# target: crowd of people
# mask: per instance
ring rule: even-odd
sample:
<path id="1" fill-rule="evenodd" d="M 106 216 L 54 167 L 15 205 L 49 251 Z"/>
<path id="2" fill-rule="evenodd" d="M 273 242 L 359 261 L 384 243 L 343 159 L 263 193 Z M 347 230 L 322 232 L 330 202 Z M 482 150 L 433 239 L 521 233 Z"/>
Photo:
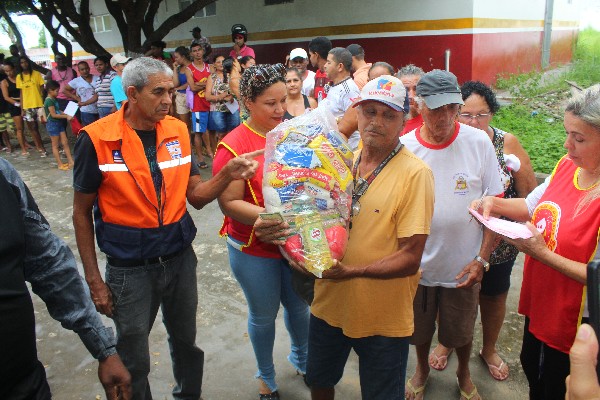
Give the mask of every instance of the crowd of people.
<path id="1" fill-rule="evenodd" d="M 519 251 L 526 254 L 519 310 L 526 317 L 520 358 L 532 400 L 598 398 L 600 389 L 589 368 L 598 349 L 587 323 L 586 263 L 594 257 L 600 232 L 600 85 L 592 86 L 568 101 L 564 116 L 566 153 L 543 184 L 537 186 L 529 157 L 515 136 L 491 125 L 499 105 L 491 86 L 477 81 L 459 82 L 451 72 L 435 69 L 428 72 L 412 64 L 397 69 L 383 60 L 367 63 L 365 50 L 359 43 L 337 48 L 324 36 L 285 55 L 285 64 L 258 64 L 244 24 L 233 25 L 231 54 L 213 56 L 210 42 L 196 26 L 190 46 L 180 46 L 170 55 L 164 42 L 154 42 L 143 57 L 132 58 L 122 54 L 93 60 L 99 76 L 93 75 L 87 62 L 78 62 L 76 72 L 59 53 L 45 80 L 25 56 L 3 62 L 0 130 L 6 151 L 14 152 L 8 132 L 15 132 L 24 158 L 32 148 L 46 155 L 38 124 L 45 123 L 58 169 L 73 169 L 73 225 L 90 295 L 77 274 L 73 253 L 43 225 L 45 220 L 18 174 L 6 161 L 0 161 L 0 185 L 14 190 L 0 190 L 2 220 L 0 253 L 12 255 L 0 280 L 0 313 L 14 313 L 26 335 L 15 335 L 12 325 L 2 324 L 0 336 L 28 354 L 19 368 L 2 368 L 14 384 L 0 388 L 0 397 L 50 398 L 44 372 L 36 357 L 33 312 L 25 281 L 56 311 L 71 301 L 71 312 L 52 312 L 67 328 L 75 330 L 100 364 L 99 376 L 109 398 L 151 399 L 148 336 L 160 306 L 167 332 L 175 380 L 174 399 L 200 399 L 205 354 L 196 344 L 197 258 L 191 246 L 197 232 L 186 203 L 198 210 L 216 199 L 225 217 L 221 232 L 226 238 L 230 266 L 248 304 L 248 333 L 256 360 L 259 399 L 279 400 L 274 360 L 275 320 L 281 304 L 290 341 L 289 363 L 305 381 L 314 400 L 333 399 L 351 349 L 358 355 L 362 399 L 424 399 L 431 370 L 445 370 L 450 355 L 456 352 L 458 392 L 461 400 L 481 400 L 469 368 L 476 317 L 481 312 L 483 343 L 479 353 L 493 379 L 504 382 L 511 374 L 496 345 L 502 330 L 512 269 Z M 280 124 L 320 107 L 330 111 L 355 154 L 350 232 L 346 253 L 317 279 L 299 263 L 285 258 L 278 249 L 290 232 L 288 222 L 264 219 L 263 177 L 266 134 Z M 468 210 L 528 224 L 532 239 L 512 239 L 499 235 L 471 220 Z M 73 117 L 64 112 L 70 100 L 78 105 L 81 128 L 72 157 L 66 130 Z M 414 346 L 417 364 L 406 380 L 410 345 Z M 101 276 L 95 242 L 106 257 L 106 275 Z M 98 312 L 113 319 L 117 335 L 101 324 Z M 213 176 L 204 181 L 199 172 L 211 163 Z M 50 278 L 61 284 L 61 291 L 48 289 Z M 23 246 L 32 237 L 39 239 L 37 247 Z M 11 290 L 18 295 L 13 303 L 4 301 Z M 24 137 L 24 120 L 35 144 Z M 431 347 L 437 330 L 437 347 Z"/>

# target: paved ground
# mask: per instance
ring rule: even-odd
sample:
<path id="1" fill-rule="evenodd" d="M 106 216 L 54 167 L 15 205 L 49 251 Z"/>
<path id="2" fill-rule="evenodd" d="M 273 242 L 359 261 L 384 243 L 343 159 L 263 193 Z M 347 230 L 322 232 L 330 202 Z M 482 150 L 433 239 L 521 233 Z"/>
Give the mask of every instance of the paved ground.
<path id="1" fill-rule="evenodd" d="M 223 217 L 214 202 L 200 211 L 191 211 L 199 232 L 193 244 L 199 259 L 198 276 L 200 300 L 197 323 L 199 345 L 206 353 L 203 399 L 208 400 L 256 399 L 255 363 L 246 328 L 246 307 L 243 295 L 229 268 L 225 242 L 216 235 Z M 37 326 L 36 330 L 39 356 L 45 366 L 54 398 L 60 400 L 104 398 L 96 373 L 97 364 L 87 352 L 75 334 L 65 330 L 49 316 L 43 302 L 34 296 Z M 78 259 L 71 220 L 72 206 L 71 172 L 58 171 L 51 157 L 44 159 L 33 153 L 25 158 L 4 153 L 0 154 L 14 164 L 29 187 L 56 234 L 68 243 Z M 480 392 L 485 399 L 527 399 L 527 385 L 518 361 L 523 318 L 515 313 L 522 276 L 522 258 L 520 257 L 513 273 L 507 315 L 499 344 L 500 352 L 511 369 L 511 377 L 505 382 L 495 382 L 477 355 L 481 342 L 481 329 L 478 321 L 471 363 L 472 373 Z M 152 367 L 150 379 L 155 399 L 168 399 L 173 382 L 165 332 L 159 316 L 151 334 L 151 350 Z M 289 342 L 280 313 L 275 350 L 275 360 L 281 397 L 286 400 L 305 400 L 310 398 L 309 391 L 286 360 Z M 439 399 L 460 398 L 455 379 L 456 357 L 451 356 L 447 370 L 442 372 L 432 371 L 427 389 L 427 399 Z M 336 387 L 338 399 L 360 400 L 357 360 L 353 354 L 347 365 L 343 381 Z M 411 349 L 407 374 L 412 374 L 415 365 L 414 350 Z M 203 177 L 208 178 L 208 172 L 203 170 Z"/>

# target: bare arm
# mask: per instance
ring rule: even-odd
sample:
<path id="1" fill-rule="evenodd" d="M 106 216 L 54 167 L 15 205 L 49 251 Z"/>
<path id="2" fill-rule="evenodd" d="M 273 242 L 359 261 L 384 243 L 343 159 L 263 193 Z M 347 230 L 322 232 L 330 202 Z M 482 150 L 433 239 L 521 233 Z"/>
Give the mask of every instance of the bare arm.
<path id="1" fill-rule="evenodd" d="M 463 282 L 458 284 L 456 288 L 470 287 L 482 280 L 484 271 L 483 264 L 475 260 L 471 260 L 455 278 L 457 281 L 461 279 L 467 274 L 467 279 Z M 490 256 L 495 243 L 496 233 L 484 227 L 482 241 L 478 255 L 483 259 L 489 262 Z"/>
<path id="2" fill-rule="evenodd" d="M 524 198 L 537 186 L 537 183 L 533 169 L 529 156 L 516 137 L 509 133 L 505 133 L 505 145 L 504 154 L 513 154 L 519 158 L 521 165 L 519 171 L 513 172 L 513 175 L 515 183 L 515 188 L 519 197 Z"/>
<path id="3" fill-rule="evenodd" d="M 229 185 L 232 181 L 249 179 L 253 177 L 258 167 L 258 162 L 253 158 L 265 152 L 262 150 L 258 150 L 250 153 L 243 154 L 230 160 L 221 170 L 208 181 L 202 181 L 199 175 L 192 176 L 189 180 L 186 194 L 188 202 L 196 209 L 200 209 L 217 198 Z"/>
<path id="4" fill-rule="evenodd" d="M 229 86 L 231 91 L 235 96 L 237 99 L 241 101 L 241 99 L 239 89 L 239 77 L 232 77 L 231 79 L 230 77 Z"/>
<path id="5" fill-rule="evenodd" d="M 57 119 L 63 119 L 70 120 L 73 118 L 69 115 L 65 114 L 57 114 L 55 108 L 55 106 L 49 106 L 48 109 L 51 117 Z"/>
<path id="6" fill-rule="evenodd" d="M 307 96 L 310 106 L 311 109 L 315 109 L 318 105 L 317 101 L 312 97 L 308 96 Z"/>
<path id="7" fill-rule="evenodd" d="M 100 273 L 97 260 L 94 242 L 94 232 L 92 216 L 92 209 L 97 195 L 96 193 L 86 194 L 75 191 L 73 205 L 73 222 L 78 250 L 83 264 L 86 281 L 90 289 L 92 299 L 98 311 L 103 314 L 111 318 L 113 311 L 113 306 L 112 295 L 109 288 L 104 282 Z"/>
<path id="8" fill-rule="evenodd" d="M 91 98 L 86 101 L 82 102 L 79 103 L 79 106 L 85 106 L 97 102 L 99 96 L 96 92 Z"/>
<path id="9" fill-rule="evenodd" d="M 338 130 L 348 139 L 358 128 L 358 123 L 357 112 L 356 108 L 349 107 L 346 111 L 342 118 L 338 123 Z"/>
<path id="10" fill-rule="evenodd" d="M 186 68 L 185 72 L 188 84 L 191 90 L 195 93 L 205 89 L 206 85 L 206 82 L 195 82 L 193 76 L 192 71 L 188 68 Z"/>
<path id="11" fill-rule="evenodd" d="M 528 208 L 524 198 L 517 198 L 507 199 L 490 196 L 486 196 L 483 201 L 478 211 L 482 214 L 485 219 L 488 219 L 491 214 L 503 216 L 518 222 L 525 222 L 530 220 L 530 217 Z M 476 208 L 480 200 L 476 200 L 471 204 L 471 208 Z"/>
<path id="12" fill-rule="evenodd" d="M 587 273 L 587 264 L 574 261 L 560 255 L 550 250 L 547 246 L 542 236 L 533 224 L 528 222 L 527 225 L 534 237 L 527 239 L 512 239 L 504 238 L 505 241 L 516 246 L 521 251 L 527 254 L 553 269 L 582 284 L 586 285 Z"/>
<path id="13" fill-rule="evenodd" d="M 62 92 L 64 95 L 77 102 L 81 102 L 81 100 L 79 96 L 77 95 L 76 90 L 67 84 L 66 84 L 63 89 Z"/>
<path id="14" fill-rule="evenodd" d="M 363 266 L 346 266 L 336 260 L 332 268 L 323 272 L 323 279 L 343 279 L 359 277 L 382 279 L 389 279 L 410 276 L 416 274 L 419 270 L 421 258 L 428 235 L 422 234 L 418 234 L 410 237 L 397 239 L 399 248 L 396 252 L 381 259 L 371 264 Z"/>
<path id="15" fill-rule="evenodd" d="M 225 215 L 235 220 L 247 225 L 254 225 L 258 217 L 259 213 L 264 212 L 264 208 L 247 202 L 243 200 L 245 191 L 246 181 L 232 181 L 218 198 L 219 205 L 224 215 Z"/>

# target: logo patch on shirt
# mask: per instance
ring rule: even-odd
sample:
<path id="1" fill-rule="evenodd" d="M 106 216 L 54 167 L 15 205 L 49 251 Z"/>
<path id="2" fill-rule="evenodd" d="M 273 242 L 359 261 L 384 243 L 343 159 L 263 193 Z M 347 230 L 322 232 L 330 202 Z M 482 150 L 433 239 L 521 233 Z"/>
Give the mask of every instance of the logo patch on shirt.
<path id="1" fill-rule="evenodd" d="M 175 141 L 167 142 L 166 145 L 165 145 L 172 159 L 177 159 L 182 158 L 182 152 L 179 140 L 173 140 Z"/>
<path id="2" fill-rule="evenodd" d="M 121 152 L 120 150 L 112 150 L 113 160 L 114 163 L 124 163 Z"/>
<path id="3" fill-rule="evenodd" d="M 467 175 L 463 173 L 458 173 L 453 176 L 453 180 L 455 181 L 454 186 L 454 193 L 458 195 L 463 195 L 468 194 L 469 190 L 467 182 Z"/>

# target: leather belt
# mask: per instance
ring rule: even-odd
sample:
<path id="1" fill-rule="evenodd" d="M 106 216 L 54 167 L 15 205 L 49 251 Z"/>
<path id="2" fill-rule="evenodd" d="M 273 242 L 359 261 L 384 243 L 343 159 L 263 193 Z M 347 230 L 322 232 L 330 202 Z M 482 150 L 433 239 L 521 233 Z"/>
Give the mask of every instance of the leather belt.
<path id="1" fill-rule="evenodd" d="M 152 265 L 161 264 L 174 258 L 182 254 L 188 247 L 176 252 L 166 255 L 152 258 L 144 259 L 121 259 L 108 256 L 107 257 L 108 264 L 114 267 L 130 267 L 147 266 Z"/>

